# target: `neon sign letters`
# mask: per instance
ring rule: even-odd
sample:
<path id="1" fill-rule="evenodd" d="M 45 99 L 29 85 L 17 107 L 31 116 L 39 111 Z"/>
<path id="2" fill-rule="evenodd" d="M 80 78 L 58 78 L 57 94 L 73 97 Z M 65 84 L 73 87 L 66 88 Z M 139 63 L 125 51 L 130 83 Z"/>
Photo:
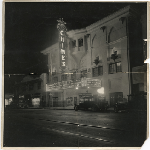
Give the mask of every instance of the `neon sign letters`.
<path id="1" fill-rule="evenodd" d="M 60 32 L 60 45 L 61 59 L 61 67 L 63 67 L 63 69 L 66 65 L 66 56 L 65 43 L 65 38 L 63 33 L 65 32 L 61 31 Z"/>
<path id="2" fill-rule="evenodd" d="M 57 28 L 59 31 L 59 40 L 60 54 L 60 65 L 62 69 L 65 69 L 66 67 L 66 32 L 67 30 L 65 25 L 66 23 L 62 20 L 64 19 L 57 20 L 58 22 Z"/>

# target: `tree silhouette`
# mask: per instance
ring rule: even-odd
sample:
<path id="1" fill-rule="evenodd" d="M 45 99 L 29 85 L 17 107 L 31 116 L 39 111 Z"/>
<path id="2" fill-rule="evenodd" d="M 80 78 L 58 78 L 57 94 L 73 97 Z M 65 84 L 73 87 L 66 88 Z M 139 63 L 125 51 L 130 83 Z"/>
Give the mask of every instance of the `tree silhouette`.
<path id="1" fill-rule="evenodd" d="M 114 51 L 114 54 L 111 55 L 111 59 L 115 60 L 114 61 L 114 63 L 117 58 L 118 58 L 117 51 Z"/>
<path id="2" fill-rule="evenodd" d="M 111 55 L 111 59 L 113 59 L 114 60 L 116 72 L 117 72 L 117 66 L 115 60 L 118 58 L 117 51 L 114 51 L 114 54 Z"/>
<path id="3" fill-rule="evenodd" d="M 98 56 L 97 58 L 96 56 L 96 58 L 93 63 L 97 64 L 95 65 L 97 66 L 100 61 Z"/>

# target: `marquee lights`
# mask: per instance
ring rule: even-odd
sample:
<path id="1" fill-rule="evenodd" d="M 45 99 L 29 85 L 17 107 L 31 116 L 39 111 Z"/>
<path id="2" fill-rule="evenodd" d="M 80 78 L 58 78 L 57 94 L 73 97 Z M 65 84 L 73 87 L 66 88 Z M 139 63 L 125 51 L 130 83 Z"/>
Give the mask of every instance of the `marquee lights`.
<path id="1" fill-rule="evenodd" d="M 84 79 L 79 79 L 75 81 L 70 80 L 68 81 L 63 81 L 51 84 L 52 85 L 48 85 L 49 89 L 55 89 L 53 90 L 58 89 L 62 89 L 73 88 L 78 89 L 84 87 L 91 88 L 95 87 L 96 88 L 100 88 L 97 92 L 102 94 L 104 93 L 104 89 L 105 88 L 101 87 L 101 80 L 97 79 L 87 78 L 82 78 Z M 83 80 L 86 80 L 86 82 L 83 82 Z"/>

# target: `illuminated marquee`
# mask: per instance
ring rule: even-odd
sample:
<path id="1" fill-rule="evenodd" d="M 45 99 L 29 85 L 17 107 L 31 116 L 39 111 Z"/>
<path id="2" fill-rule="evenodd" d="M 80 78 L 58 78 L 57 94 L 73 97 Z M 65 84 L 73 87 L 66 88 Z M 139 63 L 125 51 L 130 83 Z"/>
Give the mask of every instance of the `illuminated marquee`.
<path id="1" fill-rule="evenodd" d="M 59 31 L 59 41 L 60 55 L 60 67 L 63 69 L 67 68 L 66 67 L 66 32 L 67 30 L 65 25 L 66 23 L 62 20 L 64 19 L 57 20 L 58 22 L 57 28 Z"/>

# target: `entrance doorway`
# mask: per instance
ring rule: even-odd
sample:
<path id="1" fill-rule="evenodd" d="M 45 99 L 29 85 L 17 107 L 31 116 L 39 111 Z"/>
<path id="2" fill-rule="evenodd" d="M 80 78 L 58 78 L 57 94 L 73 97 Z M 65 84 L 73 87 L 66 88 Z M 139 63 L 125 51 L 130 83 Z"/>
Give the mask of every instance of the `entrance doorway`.
<path id="1" fill-rule="evenodd" d="M 123 92 L 113 92 L 115 93 L 110 93 L 110 107 L 113 107 L 114 106 L 116 102 L 119 102 L 117 101 L 121 98 L 123 98 Z"/>

